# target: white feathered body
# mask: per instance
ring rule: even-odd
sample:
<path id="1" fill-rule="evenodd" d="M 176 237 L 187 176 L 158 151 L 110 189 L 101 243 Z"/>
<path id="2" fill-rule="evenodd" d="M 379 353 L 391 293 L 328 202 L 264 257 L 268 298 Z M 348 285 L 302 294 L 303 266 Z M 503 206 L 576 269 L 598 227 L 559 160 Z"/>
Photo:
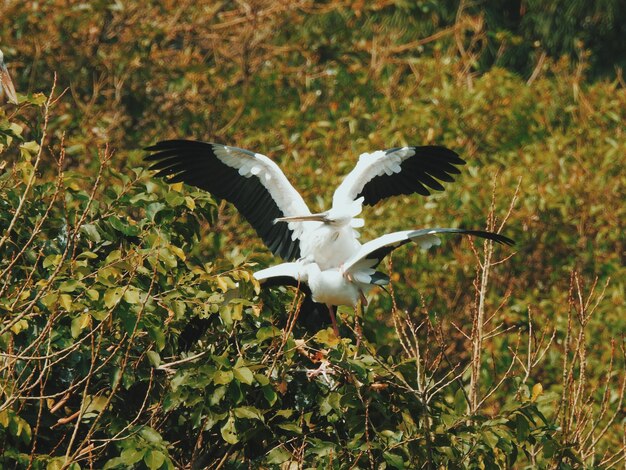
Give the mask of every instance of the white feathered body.
<path id="1" fill-rule="evenodd" d="M 347 274 L 340 269 L 329 269 L 321 271 L 316 263 L 307 265 L 308 282 L 312 295 L 313 301 L 329 305 L 347 305 L 354 306 L 363 295 L 367 295 L 373 286 L 360 282 L 350 281 Z"/>
<path id="2" fill-rule="evenodd" d="M 311 231 L 306 233 L 301 237 L 300 246 L 302 258 L 306 260 L 316 262 L 321 270 L 325 270 L 339 267 L 355 253 L 358 251 L 361 245 L 357 239 L 358 233 L 349 225 L 320 224 L 318 227 Z"/>

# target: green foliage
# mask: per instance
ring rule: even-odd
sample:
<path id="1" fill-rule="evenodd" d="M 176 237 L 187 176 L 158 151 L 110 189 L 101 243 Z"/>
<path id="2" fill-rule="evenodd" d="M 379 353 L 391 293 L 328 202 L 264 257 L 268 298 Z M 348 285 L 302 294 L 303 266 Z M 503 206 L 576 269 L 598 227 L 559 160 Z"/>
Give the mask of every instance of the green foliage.
<path id="1" fill-rule="evenodd" d="M 496 11 L 486 1 L 459 12 L 456 4 L 433 2 L 303 6 L 204 4 L 166 9 L 161 2 L 131 3 L 90 2 L 71 6 L 50 2 L 13 2 L 4 13 L 14 20 L 0 25 L 2 44 L 21 102 L 0 107 L 0 464 L 4 468 L 171 468 L 224 466 L 228 468 L 411 468 L 612 467 L 623 454 L 624 314 L 623 205 L 626 95 L 620 80 L 585 83 L 585 67 L 598 56 L 546 61 L 529 83 L 499 65 L 517 61 L 491 55 L 494 44 L 532 49 L 529 37 L 512 30 L 483 30 L 480 21 Z M 293 318 L 297 309 L 291 292 L 260 292 L 250 271 L 273 261 L 245 223 L 202 191 L 153 180 L 143 168 L 139 148 L 161 138 L 187 136 L 230 143 L 264 152 L 277 159 L 313 208 L 327 206 L 332 189 L 362 151 L 407 144 L 438 143 L 457 149 L 468 162 L 458 182 L 425 200 L 411 195 L 368 210 L 364 241 L 387 230 L 448 225 L 482 228 L 493 195 L 492 215 L 502 221 L 520 183 L 518 198 L 503 230 L 518 241 L 514 258 L 489 268 L 489 285 L 480 279 L 490 249 L 451 239 L 431 254 L 407 246 L 393 261 L 391 295 L 380 291 L 362 313 L 340 308 L 341 340 L 329 330 L 307 330 Z M 52 87 L 54 71 L 64 93 L 34 94 Z M 442 35 L 423 44 L 406 45 L 440 31 Z M 565 37 L 550 53 L 568 53 Z M 539 22 L 541 10 L 531 10 L 525 18 Z M 445 27 L 454 24 L 464 33 L 459 38 Z M 493 262 L 511 253 L 498 249 Z M 481 328 L 476 327 L 481 307 L 485 317 Z"/>

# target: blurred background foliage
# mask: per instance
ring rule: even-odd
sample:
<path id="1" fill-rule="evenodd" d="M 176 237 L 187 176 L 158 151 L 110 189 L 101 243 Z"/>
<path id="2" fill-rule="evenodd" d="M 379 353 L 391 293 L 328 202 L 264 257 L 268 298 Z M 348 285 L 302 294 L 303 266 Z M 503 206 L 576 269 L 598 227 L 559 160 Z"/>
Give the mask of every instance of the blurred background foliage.
<path id="1" fill-rule="evenodd" d="M 376 1 L 113 1 L 5 1 L 0 4 L 0 44 L 20 97 L 20 106 L 0 105 L 0 381 L 0 463 L 3 468 L 436 468 L 606 468 L 624 465 L 625 410 L 624 405 L 624 219 L 626 85 L 621 72 L 626 60 L 624 11 L 621 0 L 552 2 Z M 439 195 L 396 198 L 367 211 L 363 240 L 394 230 L 427 226 L 483 227 L 495 216 L 499 225 L 512 206 L 504 231 L 517 242 L 513 257 L 491 267 L 487 261 L 491 249 L 453 238 L 427 254 L 409 246 L 393 258 L 393 295 L 378 292 L 362 314 L 340 309 L 343 340 L 290 323 L 296 309 L 292 292 L 260 293 L 249 272 L 275 261 L 233 209 L 200 192 L 151 179 L 142 162 L 143 147 L 164 138 L 197 138 L 257 150 L 277 161 L 314 210 L 329 206 L 332 190 L 362 152 L 408 144 L 442 144 L 459 152 L 468 162 L 458 180 Z M 190 323 L 206 330 L 186 341 Z M 512 254 L 499 247 L 492 263 Z"/>

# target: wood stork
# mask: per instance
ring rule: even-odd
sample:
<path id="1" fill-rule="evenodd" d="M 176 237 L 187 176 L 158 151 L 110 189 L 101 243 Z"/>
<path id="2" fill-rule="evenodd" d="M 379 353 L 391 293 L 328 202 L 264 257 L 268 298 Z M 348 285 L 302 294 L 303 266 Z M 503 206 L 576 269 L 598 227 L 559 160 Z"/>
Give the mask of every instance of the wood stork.
<path id="1" fill-rule="evenodd" d="M 18 104 L 18 101 L 14 86 L 10 76 L 7 68 L 4 62 L 4 55 L 0 49 L 0 99 L 6 95 L 9 101 L 15 104 Z"/>
<path id="2" fill-rule="evenodd" d="M 402 147 L 362 154 L 357 164 L 334 192 L 331 209 L 313 214 L 276 164 L 266 156 L 243 149 L 212 143 L 184 140 L 161 141 L 145 150 L 153 152 L 145 158 L 148 162 L 154 162 L 150 168 L 159 172 L 155 176 L 166 176 L 170 183 L 184 182 L 208 191 L 215 196 L 233 203 L 254 228 L 271 251 L 287 261 L 301 259 L 318 264 L 321 271 L 339 267 L 360 249 L 357 229 L 365 223 L 358 217 L 364 205 L 373 205 L 384 198 L 396 195 L 417 193 L 429 196 L 431 189 L 444 190 L 442 182 L 453 182 L 453 175 L 461 173 L 456 166 L 466 163 L 454 152 L 442 146 Z"/>
<path id="3" fill-rule="evenodd" d="M 484 231 L 453 228 L 424 229 L 400 231 L 384 235 L 365 243 L 342 266 L 322 270 L 318 264 L 302 259 L 296 262 L 287 262 L 264 269 L 255 273 L 254 277 L 261 283 L 269 286 L 286 285 L 298 287 L 315 303 L 321 303 L 327 306 L 334 331 L 339 335 L 334 312 L 334 306 L 343 305 L 356 306 L 360 299 L 363 305 L 367 305 L 366 295 L 374 286 L 384 286 L 390 283 L 389 277 L 376 269 L 382 259 L 395 249 L 411 241 L 416 243 L 424 250 L 440 243 L 440 239 L 435 235 L 448 233 L 465 234 L 489 239 L 502 244 L 512 245 L 514 241 L 500 234 Z"/>

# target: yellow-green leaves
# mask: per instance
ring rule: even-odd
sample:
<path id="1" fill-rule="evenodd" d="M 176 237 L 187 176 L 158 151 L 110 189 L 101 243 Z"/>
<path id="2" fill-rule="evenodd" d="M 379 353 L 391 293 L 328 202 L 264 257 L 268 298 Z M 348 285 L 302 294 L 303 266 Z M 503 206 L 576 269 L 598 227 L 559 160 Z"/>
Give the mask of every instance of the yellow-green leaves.
<path id="1" fill-rule="evenodd" d="M 68 294 L 60 294 L 58 300 L 59 298 L 59 303 L 61 307 L 63 307 L 69 313 L 72 309 L 72 296 Z"/>
<path id="2" fill-rule="evenodd" d="M 124 291 L 123 296 L 124 300 L 128 303 L 132 305 L 140 303 L 141 299 L 141 291 L 135 288 L 131 287 L 129 287 Z"/>
<path id="3" fill-rule="evenodd" d="M 150 450 L 144 455 L 143 459 L 145 463 L 150 470 L 156 470 L 160 468 L 165 461 L 166 457 L 164 453 L 158 450 Z"/>
<path id="4" fill-rule="evenodd" d="M 242 419 L 254 419 L 262 421 L 264 420 L 263 416 L 260 411 L 256 407 L 250 406 L 240 406 L 233 410 L 235 417 Z"/>
<path id="5" fill-rule="evenodd" d="M 30 443 L 32 436 L 32 430 L 30 424 L 26 420 L 9 408 L 6 408 L 0 411 L 0 427 L 4 428 L 5 432 L 17 439 L 26 444 Z"/>
<path id="6" fill-rule="evenodd" d="M 86 396 L 83 402 L 82 416 L 84 420 L 88 420 L 93 418 L 104 410 L 108 402 L 108 398 L 102 394 L 97 396 Z"/>
<path id="7" fill-rule="evenodd" d="M 230 370 L 226 371 L 216 371 L 213 378 L 213 382 L 217 385 L 226 384 L 228 384 L 233 380 L 234 376 L 233 372 Z"/>
<path id="8" fill-rule="evenodd" d="M 236 430 L 234 416 L 231 415 L 227 420 L 222 426 L 220 430 L 221 435 L 224 440 L 225 441 L 230 444 L 236 444 L 239 440 Z"/>
<path id="9" fill-rule="evenodd" d="M 73 338 L 77 338 L 83 330 L 91 325 L 91 315 L 88 313 L 83 313 L 72 319 L 71 326 L 71 334 Z"/>
<path id="10" fill-rule="evenodd" d="M 254 377 L 252 371 L 248 368 L 244 366 L 240 366 L 242 367 L 237 367 L 233 369 L 233 375 L 239 382 L 244 383 L 248 385 L 252 384 Z"/>
<path id="11" fill-rule="evenodd" d="M 122 297 L 124 293 L 124 289 L 120 287 L 115 288 L 111 288 L 107 290 L 104 295 L 104 303 L 107 308 L 111 308 L 115 306 L 119 302 Z"/>

